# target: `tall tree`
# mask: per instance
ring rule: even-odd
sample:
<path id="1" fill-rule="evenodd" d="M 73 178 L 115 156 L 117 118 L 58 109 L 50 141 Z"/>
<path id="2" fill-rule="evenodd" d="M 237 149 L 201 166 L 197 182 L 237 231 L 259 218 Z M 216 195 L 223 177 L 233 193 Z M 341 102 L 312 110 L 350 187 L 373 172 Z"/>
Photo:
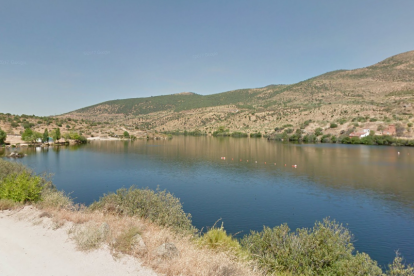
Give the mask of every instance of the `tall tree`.
<path id="1" fill-rule="evenodd" d="M 44 131 L 42 139 L 43 143 L 44 143 L 48 142 L 49 138 L 49 135 L 47 127 Z"/>
<path id="2" fill-rule="evenodd" d="M 22 140 L 28 142 L 34 143 L 38 141 L 36 140 L 42 138 L 42 134 L 38 132 L 34 131 L 29 128 L 26 128 L 22 135 Z"/>
<path id="3" fill-rule="evenodd" d="M 53 138 L 56 143 L 61 137 L 60 128 L 56 128 L 53 133 Z"/>
<path id="4" fill-rule="evenodd" d="M 6 132 L 4 131 L 0 128 L 0 145 L 4 144 L 5 140 L 6 140 L 7 136 Z"/>

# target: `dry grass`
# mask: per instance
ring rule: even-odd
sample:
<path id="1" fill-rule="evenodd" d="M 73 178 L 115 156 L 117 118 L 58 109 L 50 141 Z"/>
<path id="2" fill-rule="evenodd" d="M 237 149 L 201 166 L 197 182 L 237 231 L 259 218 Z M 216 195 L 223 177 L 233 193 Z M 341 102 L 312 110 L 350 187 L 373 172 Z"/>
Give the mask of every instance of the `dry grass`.
<path id="1" fill-rule="evenodd" d="M 0 211 L 5 210 L 11 210 L 22 206 L 22 204 L 12 201 L 14 200 L 8 199 L 0 199 Z"/>
<path id="2" fill-rule="evenodd" d="M 146 266 L 153 268 L 156 272 L 167 275 L 212 275 L 219 276 L 242 275 L 262 275 L 252 270 L 250 264 L 246 262 L 239 262 L 234 254 L 200 247 L 192 236 L 179 234 L 167 228 L 164 228 L 146 220 L 135 217 L 124 216 L 120 216 L 112 214 L 104 214 L 98 211 L 91 212 L 84 209 L 78 210 L 73 210 L 43 207 L 43 211 L 52 215 L 54 222 L 62 225 L 67 222 L 73 223 L 70 234 L 77 244 L 80 250 L 92 250 L 105 245 L 111 249 L 116 258 L 120 253 L 133 255 L 140 258 Z M 161 261 L 154 251 L 157 247 L 167 242 L 175 244 L 180 252 L 180 256 L 174 259 Z M 133 250 L 134 242 L 133 238 L 138 232 L 141 236 L 146 245 L 147 250 L 139 252 Z M 102 224 L 107 224 L 108 228 L 103 235 Z"/>

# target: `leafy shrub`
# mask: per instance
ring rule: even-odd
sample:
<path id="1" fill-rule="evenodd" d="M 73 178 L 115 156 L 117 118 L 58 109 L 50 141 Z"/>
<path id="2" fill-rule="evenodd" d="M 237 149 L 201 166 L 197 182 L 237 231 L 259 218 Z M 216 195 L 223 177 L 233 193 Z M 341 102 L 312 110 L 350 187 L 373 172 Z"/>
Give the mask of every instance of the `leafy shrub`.
<path id="1" fill-rule="evenodd" d="M 36 202 L 40 199 L 43 188 L 43 182 L 41 177 L 32 175 L 26 171 L 19 174 L 14 173 L 9 175 L 0 182 L 0 199 L 9 199 L 14 201 L 23 203 L 26 202 Z"/>
<path id="2" fill-rule="evenodd" d="M 315 130 L 315 136 L 319 136 L 323 134 L 322 129 L 323 128 L 318 128 L 316 129 Z"/>
<path id="3" fill-rule="evenodd" d="M 310 120 L 306 120 L 300 127 L 302 129 L 304 129 L 313 121 L 309 119 Z"/>
<path id="4" fill-rule="evenodd" d="M 392 264 L 389 265 L 389 270 L 387 274 L 387 275 L 394 276 L 410 276 L 414 275 L 414 266 L 412 265 L 406 265 L 402 263 L 403 259 L 397 251 L 396 256 Z"/>
<path id="5" fill-rule="evenodd" d="M 330 140 L 331 134 L 325 134 L 327 135 L 323 135 L 321 138 L 321 142 L 323 143 L 327 143 L 331 142 L 331 138 Z"/>
<path id="6" fill-rule="evenodd" d="M 283 128 L 293 127 L 293 125 L 291 124 L 287 124 L 283 125 Z"/>
<path id="7" fill-rule="evenodd" d="M 208 247 L 209 248 L 220 251 L 230 251 L 237 254 L 241 252 L 241 246 L 239 242 L 234 238 L 230 235 L 227 234 L 222 224 L 220 228 L 214 226 L 201 236 L 197 241 L 199 245 Z"/>
<path id="8" fill-rule="evenodd" d="M 341 118 L 337 120 L 339 124 L 343 125 L 346 121 L 347 123 L 347 119 L 345 118 Z"/>
<path id="9" fill-rule="evenodd" d="M 4 144 L 5 140 L 6 140 L 7 136 L 6 132 L 4 131 L 0 128 L 0 145 Z"/>
<path id="10" fill-rule="evenodd" d="M 166 191 L 162 191 L 158 190 L 154 191 L 147 188 L 143 189 L 137 189 L 136 187 L 132 187 L 128 190 L 124 188 L 117 190 L 116 193 L 112 193 L 104 196 L 98 202 L 94 202 L 90 207 L 91 210 L 100 210 L 113 213 L 125 215 L 142 217 L 150 220 L 162 226 L 171 227 L 178 231 L 193 231 L 194 229 L 191 223 L 191 215 L 184 212 L 180 200 L 170 193 Z"/>
<path id="11" fill-rule="evenodd" d="M 408 123 L 407 125 L 408 127 L 412 127 L 413 125 L 413 123 Z"/>
<path id="12" fill-rule="evenodd" d="M 22 124 L 24 128 L 25 129 L 29 129 L 33 127 L 35 125 L 32 123 L 30 123 L 26 121 Z"/>
<path id="13" fill-rule="evenodd" d="M 302 141 L 306 143 L 311 143 L 316 142 L 317 138 L 315 135 L 311 134 L 308 134 L 304 136 L 303 137 Z"/>
<path id="14" fill-rule="evenodd" d="M 261 132 L 256 132 L 258 133 L 250 133 L 250 137 L 253 138 L 261 138 L 262 136 Z"/>
<path id="15" fill-rule="evenodd" d="M 285 132 L 289 134 L 293 133 L 294 129 L 290 128 L 286 129 Z"/>
<path id="16" fill-rule="evenodd" d="M 335 123 L 331 123 L 330 126 L 330 128 L 335 128 L 339 126 Z"/>
<path id="17" fill-rule="evenodd" d="M 228 129 L 224 129 L 226 128 L 224 126 L 220 126 L 216 131 L 214 131 L 212 135 L 215 137 L 220 136 L 224 137 L 225 136 L 229 136 L 231 135 Z"/>
<path id="18" fill-rule="evenodd" d="M 294 275 L 381 275 L 382 271 L 377 265 L 368 255 L 359 253 L 353 255 L 354 248 L 351 242 L 352 236 L 349 230 L 334 221 L 330 221 L 326 219 L 322 222 L 316 222 L 312 229 L 302 228 L 292 232 L 286 224 L 272 228 L 266 227 L 260 232 L 253 231 L 241 240 L 241 245 L 249 251 L 250 257 L 258 263 L 259 267 L 263 269 L 266 274 L 271 274 L 276 271 L 290 273 Z"/>
<path id="19" fill-rule="evenodd" d="M 230 135 L 233 137 L 248 137 L 248 134 L 247 133 L 239 132 L 234 132 Z"/>
<path id="20" fill-rule="evenodd" d="M 58 191 L 54 189 L 44 189 L 41 195 L 41 207 L 51 208 L 62 209 L 71 209 L 73 206 L 73 200 L 67 195 L 62 191 Z"/>
<path id="21" fill-rule="evenodd" d="M 3 179 L 12 174 L 19 174 L 25 172 L 31 173 L 32 172 L 23 165 L 18 163 L 10 162 L 0 159 L 0 183 L 1 183 Z"/>

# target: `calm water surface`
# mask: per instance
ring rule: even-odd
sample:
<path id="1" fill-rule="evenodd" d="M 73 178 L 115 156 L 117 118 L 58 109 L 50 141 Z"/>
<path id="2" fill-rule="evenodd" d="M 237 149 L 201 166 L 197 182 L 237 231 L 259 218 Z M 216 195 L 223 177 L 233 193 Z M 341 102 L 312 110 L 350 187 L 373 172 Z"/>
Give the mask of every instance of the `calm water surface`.
<path id="1" fill-rule="evenodd" d="M 235 233 L 242 231 L 241 236 L 252 230 L 261 230 L 264 225 L 272 227 L 287 222 L 291 229 L 302 227 L 312 227 L 315 221 L 328 217 L 348 226 L 354 235 L 356 249 L 367 253 L 383 266 L 393 261 L 396 249 L 410 262 L 414 262 L 414 148 L 409 148 L 319 144 L 303 145 L 269 142 L 264 139 L 195 137 L 176 137 L 169 141 L 95 141 L 85 146 L 56 149 L 27 150 L 28 156 L 17 161 L 25 164 L 38 172 L 50 172 L 54 174 L 53 181 L 58 188 L 70 192 L 77 202 L 89 204 L 104 194 L 117 189 L 131 186 L 167 189 L 182 200 L 185 211 L 193 215 L 193 224 L 199 228 L 213 225 L 221 217 L 228 232 Z M 0 149 L 0 156 L 6 154 L 5 150 Z M 291 168 L 295 163 L 298 168 Z"/>

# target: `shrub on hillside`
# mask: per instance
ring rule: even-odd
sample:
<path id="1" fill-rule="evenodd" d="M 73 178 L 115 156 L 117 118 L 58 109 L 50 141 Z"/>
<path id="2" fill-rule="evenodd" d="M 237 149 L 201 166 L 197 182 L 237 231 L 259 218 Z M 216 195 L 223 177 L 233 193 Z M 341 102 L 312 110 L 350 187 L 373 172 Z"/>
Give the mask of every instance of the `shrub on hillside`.
<path id="1" fill-rule="evenodd" d="M 23 165 L 19 163 L 10 162 L 0 159 L 0 183 L 1 183 L 3 179 L 12 174 L 19 174 L 23 172 L 27 172 L 31 173 L 32 172 Z"/>
<path id="2" fill-rule="evenodd" d="M 352 254 L 354 250 L 353 244 L 351 242 L 352 236 L 349 230 L 334 221 L 330 221 L 326 219 L 322 222 L 316 222 L 312 229 L 302 228 L 292 232 L 286 224 L 272 228 L 264 227 L 263 231 L 259 232 L 252 231 L 250 235 L 245 236 L 241 241 L 242 245 L 249 251 L 251 258 L 257 262 L 260 268 L 265 270 L 266 274 L 271 274 L 277 271 L 282 272 L 290 273 L 294 275 L 381 275 L 382 271 L 377 265 L 375 261 L 371 260 L 369 256 L 363 253 Z"/>
<path id="3" fill-rule="evenodd" d="M 4 131 L 0 128 L 0 145 L 4 144 L 5 140 L 6 140 L 7 136 L 6 132 Z"/>
<path id="4" fill-rule="evenodd" d="M 197 241 L 199 245 L 208 247 L 209 248 L 220 251 L 228 251 L 232 252 L 237 255 L 239 255 L 243 252 L 240 244 L 237 240 L 227 233 L 222 224 L 220 228 L 214 226 L 201 236 Z"/>
<path id="5" fill-rule="evenodd" d="M 261 132 L 256 132 L 258 133 L 250 133 L 250 137 L 253 138 L 261 138 L 262 136 Z"/>
<path id="6" fill-rule="evenodd" d="M 247 133 L 239 132 L 233 132 L 231 135 L 231 137 L 235 137 L 239 138 L 244 137 L 248 137 L 248 134 Z"/>
<path id="7" fill-rule="evenodd" d="M 316 142 L 317 138 L 315 135 L 311 134 L 305 134 L 307 135 L 303 136 L 302 141 L 306 143 L 311 143 Z"/>
<path id="8" fill-rule="evenodd" d="M 322 129 L 323 128 L 318 128 L 316 129 L 315 130 L 315 136 L 319 136 L 323 134 Z"/>
<path id="9" fill-rule="evenodd" d="M 91 210 L 100 210 L 107 212 L 125 215 L 142 217 L 150 220 L 162 226 L 171 227 L 176 230 L 183 231 L 194 231 L 191 220 L 191 215 L 184 212 L 180 200 L 170 193 L 166 191 L 162 191 L 158 190 L 154 191 L 147 188 L 143 189 L 138 189 L 134 186 L 129 189 L 120 189 L 113 193 L 103 196 L 98 202 L 94 202 L 90 207 Z"/>

